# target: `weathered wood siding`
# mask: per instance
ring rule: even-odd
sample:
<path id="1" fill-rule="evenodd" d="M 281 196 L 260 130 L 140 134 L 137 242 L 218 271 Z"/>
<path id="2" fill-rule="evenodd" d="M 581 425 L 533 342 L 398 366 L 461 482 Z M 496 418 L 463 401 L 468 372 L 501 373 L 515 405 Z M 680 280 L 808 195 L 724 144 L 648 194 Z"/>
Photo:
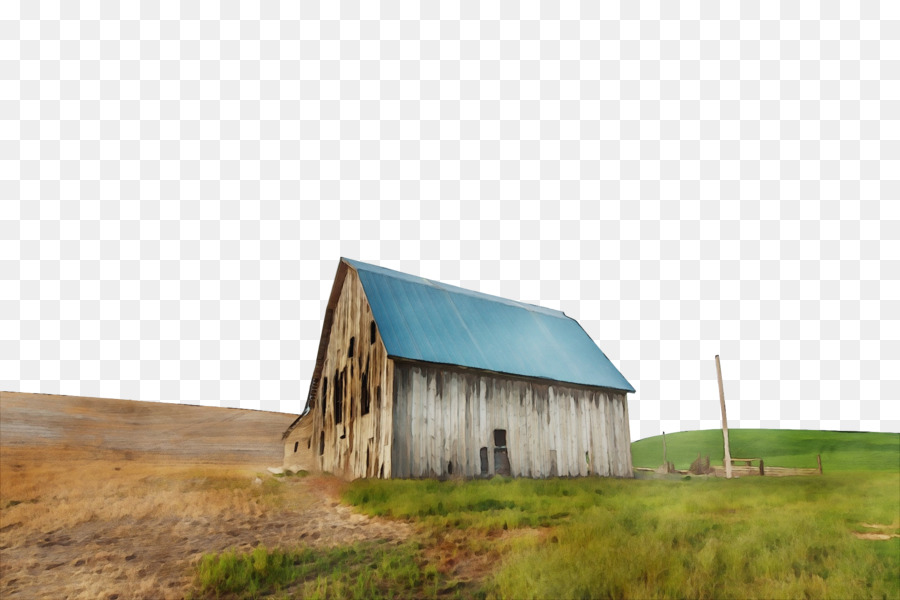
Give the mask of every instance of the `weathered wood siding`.
<path id="1" fill-rule="evenodd" d="M 313 418 L 312 413 L 308 413 L 300 419 L 290 431 L 284 441 L 284 454 L 283 467 L 295 470 L 313 470 L 318 468 L 315 458 L 316 454 L 313 445 Z"/>
<path id="2" fill-rule="evenodd" d="M 494 430 L 505 430 L 507 454 L 512 476 L 537 477 L 599 475 L 603 476 L 632 477 L 632 468 L 626 394 L 622 392 L 493 375 L 471 370 L 396 361 L 394 371 L 392 477 L 480 477 L 482 449 L 487 449 L 487 475 L 496 473 Z"/>
<path id="3" fill-rule="evenodd" d="M 312 449 L 317 468 L 348 479 L 360 477 L 391 477 L 391 453 L 392 415 L 390 397 L 393 370 L 376 327 L 374 343 L 371 336 L 374 320 L 362 286 L 355 270 L 347 268 L 333 310 L 333 318 L 316 398 L 311 404 L 312 426 Z M 364 403 L 368 403 L 368 413 L 364 414 Z M 352 357 L 349 351 L 353 339 Z"/>

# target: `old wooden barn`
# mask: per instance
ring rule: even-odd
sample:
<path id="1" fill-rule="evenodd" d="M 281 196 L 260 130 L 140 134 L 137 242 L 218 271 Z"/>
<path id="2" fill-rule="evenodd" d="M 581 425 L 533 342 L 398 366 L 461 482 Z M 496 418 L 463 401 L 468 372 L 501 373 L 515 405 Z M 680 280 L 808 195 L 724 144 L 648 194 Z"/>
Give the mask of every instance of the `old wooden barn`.
<path id="1" fill-rule="evenodd" d="M 327 306 L 306 410 L 285 433 L 285 467 L 327 471 L 346 478 L 482 477 L 497 474 L 532 477 L 601 475 L 630 478 L 632 471 L 626 394 L 634 389 L 575 320 L 561 312 L 464 289 L 353 260 L 341 258 Z"/>

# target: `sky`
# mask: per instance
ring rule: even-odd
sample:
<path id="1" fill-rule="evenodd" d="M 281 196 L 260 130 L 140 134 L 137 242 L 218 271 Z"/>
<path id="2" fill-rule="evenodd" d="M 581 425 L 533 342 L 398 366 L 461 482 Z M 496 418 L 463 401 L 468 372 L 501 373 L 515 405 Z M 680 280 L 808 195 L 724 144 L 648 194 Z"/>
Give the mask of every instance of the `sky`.
<path id="1" fill-rule="evenodd" d="M 730 426 L 900 432 L 900 145 L 900 85 L 898 79 L 900 5 L 896 3 L 542 2 L 447 3 L 311 2 L 123 3 L 3 2 L 0 14 L 0 390 L 123 398 L 299 413 L 306 399 L 328 294 L 341 256 L 567 312 L 583 327 L 638 391 L 628 397 L 632 439 L 721 425 L 714 357 L 720 354 Z"/>

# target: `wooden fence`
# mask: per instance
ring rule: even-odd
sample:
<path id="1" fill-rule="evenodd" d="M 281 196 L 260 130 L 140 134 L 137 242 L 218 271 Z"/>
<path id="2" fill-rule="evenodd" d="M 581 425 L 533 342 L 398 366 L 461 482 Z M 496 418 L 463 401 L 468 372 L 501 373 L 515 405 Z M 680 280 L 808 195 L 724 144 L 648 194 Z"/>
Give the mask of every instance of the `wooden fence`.
<path id="1" fill-rule="evenodd" d="M 732 477 L 755 476 L 766 476 L 773 477 L 819 475 L 823 474 L 821 456 L 817 455 L 817 467 L 813 468 L 774 467 L 766 465 L 763 458 L 732 458 Z M 636 471 L 652 473 L 670 473 L 686 475 L 691 474 L 688 470 L 664 469 L 660 467 L 659 469 L 641 468 L 635 468 Z M 710 466 L 709 476 L 726 477 L 725 466 Z"/>
<path id="2" fill-rule="evenodd" d="M 814 468 L 801 468 L 779 467 L 766 466 L 763 458 L 732 458 L 732 476 L 772 476 L 776 477 L 787 476 L 820 475 L 823 473 L 822 468 L 821 455 L 817 455 L 817 462 L 818 466 Z M 714 470 L 716 476 L 725 477 L 725 468 L 716 466 Z"/>

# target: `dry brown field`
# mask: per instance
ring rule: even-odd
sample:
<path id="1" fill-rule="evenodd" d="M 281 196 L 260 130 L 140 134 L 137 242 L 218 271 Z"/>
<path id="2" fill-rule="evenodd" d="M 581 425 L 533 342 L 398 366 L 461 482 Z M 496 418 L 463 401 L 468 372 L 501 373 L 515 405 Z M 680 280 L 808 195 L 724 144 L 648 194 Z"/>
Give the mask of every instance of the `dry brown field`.
<path id="1" fill-rule="evenodd" d="M 93 398 L 0 392 L 0 598 L 73 598 L 121 600 L 129 598 L 182 598 L 191 589 L 193 566 L 203 554 L 232 548 L 246 550 L 262 544 L 268 547 L 330 546 L 372 539 L 399 541 L 411 535 L 408 525 L 365 517 L 338 503 L 337 493 L 341 483 L 328 476 L 273 478 L 265 468 L 282 464 L 281 435 L 294 418 L 290 414 Z"/>

